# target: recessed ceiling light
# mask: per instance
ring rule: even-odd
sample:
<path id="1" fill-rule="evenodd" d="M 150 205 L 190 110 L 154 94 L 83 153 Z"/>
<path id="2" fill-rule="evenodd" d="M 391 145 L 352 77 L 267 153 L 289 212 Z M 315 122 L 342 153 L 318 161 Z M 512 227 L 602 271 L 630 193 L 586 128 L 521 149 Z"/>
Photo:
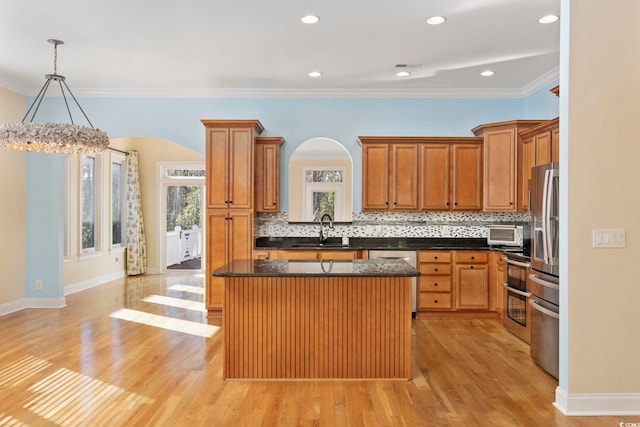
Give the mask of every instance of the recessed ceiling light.
<path id="1" fill-rule="evenodd" d="M 407 77 L 411 75 L 411 73 L 407 71 L 400 71 L 396 73 L 397 78 L 398 77 Z"/>
<path id="2" fill-rule="evenodd" d="M 440 16 L 433 16 L 428 18 L 427 19 L 427 23 L 433 25 L 438 25 L 443 23 L 447 20 L 444 17 Z"/>
<path id="3" fill-rule="evenodd" d="M 559 19 L 558 16 L 554 15 L 547 15 L 538 19 L 538 22 L 542 24 L 546 24 L 555 22 Z"/>
<path id="4" fill-rule="evenodd" d="M 306 24 L 314 24 L 318 22 L 319 22 L 319 17 L 314 15 L 306 15 L 301 18 L 301 22 L 305 23 Z"/>
<path id="5" fill-rule="evenodd" d="M 309 72 L 308 75 L 310 77 L 319 77 L 323 74 L 321 72 L 315 71 L 311 71 L 313 72 Z"/>
<path id="6" fill-rule="evenodd" d="M 486 77 L 494 76 L 495 72 L 491 70 L 486 70 L 482 72 L 481 71 L 481 76 Z"/>

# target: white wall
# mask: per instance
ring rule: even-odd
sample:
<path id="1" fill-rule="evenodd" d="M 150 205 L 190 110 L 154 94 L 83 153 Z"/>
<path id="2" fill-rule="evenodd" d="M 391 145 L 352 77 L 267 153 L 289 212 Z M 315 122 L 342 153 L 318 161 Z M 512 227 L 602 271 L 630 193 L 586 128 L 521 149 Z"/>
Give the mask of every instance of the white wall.
<path id="1" fill-rule="evenodd" d="M 2 205 L 0 212 L 0 224 L 2 228 L 3 243 L 0 247 L 0 315 L 19 308 L 15 303 L 25 299 L 26 227 L 26 154 L 22 152 L 0 147 L 0 198 Z M 0 88 L 0 123 L 7 123 L 20 121 L 25 113 L 26 98 L 8 90 Z"/>
<path id="2" fill-rule="evenodd" d="M 560 88 L 561 106 L 561 138 L 562 196 L 567 202 L 561 215 L 562 257 L 563 261 L 561 307 L 565 319 L 561 331 L 567 339 L 561 344 L 561 373 L 558 404 L 567 413 L 593 412 L 640 413 L 640 369 L 638 365 L 640 350 L 640 321 L 638 305 L 640 298 L 640 278 L 637 267 L 640 250 L 640 200 L 638 160 L 640 156 L 638 121 L 640 113 L 640 3 L 636 0 L 612 0 L 602 1 L 563 0 L 563 34 Z M 592 244 L 592 229 L 626 229 L 626 247 L 618 249 L 593 249 Z"/>

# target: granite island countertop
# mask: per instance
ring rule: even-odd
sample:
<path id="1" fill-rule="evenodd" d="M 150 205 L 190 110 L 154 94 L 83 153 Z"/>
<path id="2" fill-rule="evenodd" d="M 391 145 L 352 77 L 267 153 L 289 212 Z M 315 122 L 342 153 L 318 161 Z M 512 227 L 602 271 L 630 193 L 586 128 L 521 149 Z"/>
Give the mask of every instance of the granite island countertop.
<path id="1" fill-rule="evenodd" d="M 257 260 L 235 260 L 215 270 L 211 274 L 216 277 L 254 277 L 276 276 L 281 277 L 306 276 L 367 277 L 414 277 L 420 275 L 419 270 L 402 260 L 390 259 L 325 260 Z"/>

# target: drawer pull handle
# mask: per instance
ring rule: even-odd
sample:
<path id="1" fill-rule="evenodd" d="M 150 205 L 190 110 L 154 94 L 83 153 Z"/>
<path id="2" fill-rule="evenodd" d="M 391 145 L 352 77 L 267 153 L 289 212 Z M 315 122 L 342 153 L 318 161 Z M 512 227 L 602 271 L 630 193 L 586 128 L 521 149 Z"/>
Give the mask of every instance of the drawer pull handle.
<path id="1" fill-rule="evenodd" d="M 471 259 L 473 260 L 476 258 L 473 256 L 471 256 Z"/>
<path id="2" fill-rule="evenodd" d="M 434 259 L 437 260 L 438 258 L 438 256 L 434 256 Z"/>
<path id="3" fill-rule="evenodd" d="M 438 268 L 436 268 L 433 270 L 437 272 L 438 270 Z"/>
<path id="4" fill-rule="evenodd" d="M 438 303 L 438 302 L 437 298 L 435 301 L 434 299 L 434 303 Z"/>
<path id="5" fill-rule="evenodd" d="M 437 281 L 435 284 L 434 282 L 434 286 L 437 287 L 438 285 Z"/>
<path id="6" fill-rule="evenodd" d="M 471 267 L 470 265 L 470 269 L 474 269 L 474 268 L 473 264 Z"/>

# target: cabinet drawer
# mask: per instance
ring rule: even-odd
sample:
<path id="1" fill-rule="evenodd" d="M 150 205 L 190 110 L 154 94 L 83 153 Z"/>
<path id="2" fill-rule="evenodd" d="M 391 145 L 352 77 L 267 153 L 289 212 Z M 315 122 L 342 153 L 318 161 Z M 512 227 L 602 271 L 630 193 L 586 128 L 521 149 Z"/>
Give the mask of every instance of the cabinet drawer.
<path id="1" fill-rule="evenodd" d="M 419 269 L 420 273 L 424 275 L 450 275 L 452 271 L 451 264 L 445 264 L 423 263 L 419 263 Z"/>
<path id="2" fill-rule="evenodd" d="M 451 291 L 451 276 L 423 276 L 419 278 L 419 292 L 447 292 Z"/>
<path id="3" fill-rule="evenodd" d="M 451 251 L 418 251 L 418 262 L 443 263 L 450 263 L 452 259 Z"/>
<path id="4" fill-rule="evenodd" d="M 450 293 L 431 293 L 421 292 L 419 295 L 419 309 L 437 309 L 450 310 L 452 307 L 452 298 Z"/>
<path id="5" fill-rule="evenodd" d="M 488 263 L 488 252 L 483 252 L 461 251 L 457 251 L 455 254 L 455 263 Z"/>

